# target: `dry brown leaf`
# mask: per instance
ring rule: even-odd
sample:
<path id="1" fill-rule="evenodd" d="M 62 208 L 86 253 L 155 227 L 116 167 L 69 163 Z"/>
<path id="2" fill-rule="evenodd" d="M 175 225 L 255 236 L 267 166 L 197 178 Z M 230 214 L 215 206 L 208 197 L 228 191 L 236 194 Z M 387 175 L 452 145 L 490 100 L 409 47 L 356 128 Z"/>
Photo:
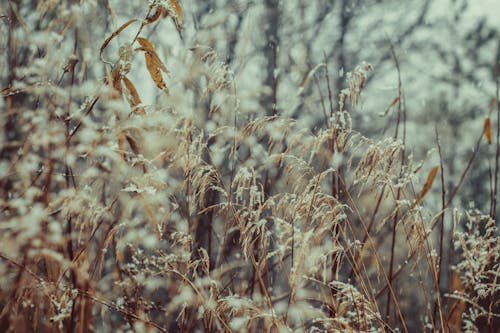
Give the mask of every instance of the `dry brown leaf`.
<path id="1" fill-rule="evenodd" d="M 113 38 L 114 38 L 118 35 L 127 27 L 131 24 L 137 21 L 137 19 L 132 19 L 128 21 L 127 21 L 114 32 L 105 40 L 100 49 L 100 56 L 102 59 L 102 54 L 105 48 L 106 48 Z"/>
<path id="2" fill-rule="evenodd" d="M 130 134 L 126 134 L 126 139 L 130 146 L 132 150 L 135 154 L 140 154 L 140 147 L 138 143 Z"/>
<path id="3" fill-rule="evenodd" d="M 142 47 L 142 48 L 138 49 L 141 50 L 148 52 L 156 53 L 154 46 L 149 41 L 148 39 L 142 37 L 138 37 L 137 40 Z"/>
<path id="4" fill-rule="evenodd" d="M 132 108 L 134 108 L 134 112 L 137 114 L 145 114 L 145 111 L 143 107 L 136 108 L 138 107 L 136 106 L 141 104 L 141 100 L 135 87 L 131 81 L 125 76 L 123 76 L 122 81 L 124 84 L 130 95 L 130 97 L 129 102 Z"/>
<path id="5" fill-rule="evenodd" d="M 163 8 L 163 17 L 166 18 L 167 16 L 171 16 L 173 21 L 176 26 L 176 28 L 179 32 L 182 30 L 183 18 L 183 14 L 182 7 L 179 1 L 177 0 L 170 0 L 169 3 L 169 8 Z"/>
<path id="6" fill-rule="evenodd" d="M 411 208 L 414 208 L 418 203 L 422 201 L 422 200 L 430 189 L 431 188 L 435 178 L 440 167 L 436 166 L 432 168 L 427 177 L 426 181 L 423 187 L 414 203 L 412 204 Z"/>
<path id="7" fill-rule="evenodd" d="M 155 59 L 149 52 L 145 52 L 145 57 L 146 65 L 151 77 L 157 86 L 162 90 L 166 88 L 166 85 L 163 79 L 160 68 L 155 60 Z"/>
<path id="8" fill-rule="evenodd" d="M 400 100 L 400 96 L 396 96 L 398 97 L 395 97 L 385 110 L 383 115 L 387 115 L 391 108 L 395 106 Z"/>
<path id="9" fill-rule="evenodd" d="M 157 86 L 161 89 L 166 89 L 166 85 L 164 81 L 163 82 L 162 71 L 168 73 L 166 66 L 163 63 L 158 56 L 153 46 L 147 39 L 139 37 L 137 40 L 141 46 L 135 50 L 140 50 L 145 52 L 145 59 L 146 65 L 151 77 Z"/>
<path id="10" fill-rule="evenodd" d="M 122 88 L 120 83 L 122 75 L 122 65 L 118 65 L 113 68 L 113 69 L 109 75 L 108 82 L 111 86 L 112 86 L 113 90 L 110 94 L 109 98 L 112 99 L 116 99 L 121 97 L 122 95 Z"/>
<path id="11" fill-rule="evenodd" d="M 492 97 L 490 101 L 490 103 L 489 114 L 487 115 L 491 115 L 491 114 L 497 103 L 497 101 L 496 97 Z"/>
<path id="12" fill-rule="evenodd" d="M 139 37 L 137 40 L 141 45 L 142 47 L 135 50 L 140 50 L 146 52 L 146 54 L 150 54 L 151 55 L 151 59 L 155 65 L 156 66 L 162 70 L 163 72 L 168 73 L 168 71 L 166 67 L 160 59 L 157 54 L 154 47 L 147 39 Z"/>
<path id="13" fill-rule="evenodd" d="M 126 160 L 126 134 L 123 132 L 121 132 L 118 137 L 118 142 L 119 152 L 122 159 L 122 160 Z"/>
<path id="14" fill-rule="evenodd" d="M 141 153 L 140 145 L 134 137 L 125 130 L 118 134 L 118 141 L 119 153 L 123 161 L 127 161 L 127 154 L 128 150 L 126 144 L 128 143 L 132 151 L 136 155 L 140 155 Z M 145 173 L 149 172 L 145 163 L 141 161 L 138 162 L 133 162 L 133 165 L 142 165 L 142 168 Z"/>
<path id="15" fill-rule="evenodd" d="M 174 11 L 175 15 L 173 16 L 174 22 L 178 31 L 181 31 L 182 29 L 183 17 L 183 13 L 182 8 L 179 1 L 177 0 L 170 0 L 170 4 L 172 7 Z"/>
<path id="16" fill-rule="evenodd" d="M 462 327 L 462 314 L 466 307 L 465 301 L 457 299 L 449 298 L 447 302 L 447 325 L 452 329 L 451 332 L 460 332 Z M 460 279 L 460 275 L 453 271 L 451 278 L 450 285 L 450 290 L 458 292 L 459 294 L 463 294 L 465 289 Z"/>
<path id="17" fill-rule="evenodd" d="M 148 203 L 146 199 L 142 194 L 141 197 L 144 207 L 148 216 L 153 224 L 153 227 L 157 235 L 159 241 L 162 237 L 161 229 L 161 225 L 156 218 L 154 212 L 152 208 Z"/>
<path id="18" fill-rule="evenodd" d="M 123 247 L 114 246 L 115 251 L 116 261 L 117 263 L 121 263 L 125 261 L 125 252 Z M 117 265 L 112 269 L 116 270 L 118 265 Z"/>
<path id="19" fill-rule="evenodd" d="M 484 122 L 484 129 L 483 129 L 486 139 L 487 143 L 490 144 L 492 143 L 492 135 L 491 122 L 489 117 L 486 117 L 485 121 Z"/>
<path id="20" fill-rule="evenodd" d="M 156 9 L 156 11 L 151 15 L 147 17 L 146 18 L 143 22 L 142 25 L 144 26 L 152 23 L 158 20 L 163 10 L 162 6 L 157 6 Z"/>

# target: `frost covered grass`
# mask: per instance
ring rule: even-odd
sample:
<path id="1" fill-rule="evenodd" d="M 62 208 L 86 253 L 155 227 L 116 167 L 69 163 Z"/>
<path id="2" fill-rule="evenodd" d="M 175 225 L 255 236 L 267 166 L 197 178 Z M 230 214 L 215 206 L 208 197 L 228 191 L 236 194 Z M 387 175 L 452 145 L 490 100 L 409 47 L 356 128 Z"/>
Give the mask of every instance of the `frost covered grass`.
<path id="1" fill-rule="evenodd" d="M 369 138 L 352 129 L 351 111 L 355 108 L 372 66 L 363 64 L 346 74 L 346 88 L 334 97 L 327 77 L 317 75 L 323 69 L 314 70 L 319 95 L 318 116 L 325 119 L 319 128 L 306 127 L 307 119 L 282 115 L 273 106 L 263 105 L 261 112 L 248 112 L 243 106 L 257 102 L 240 98 L 233 73 L 213 48 L 194 38 L 192 45 L 168 58 L 155 41 L 155 23 L 173 34 L 183 25 L 183 12 L 177 1 L 151 1 L 143 18 L 123 22 L 110 29 L 95 28 L 100 42 L 86 40 L 86 23 L 78 18 L 96 12 L 94 5 L 73 5 L 41 1 L 37 8 L 10 3 L 7 28 L 0 40 L 7 52 L 2 72 L 0 179 L 2 185 L 0 201 L 0 332 L 436 332 L 493 330 L 498 321 L 500 241 L 493 214 L 454 209 L 451 204 L 462 183 L 456 184 L 452 193 L 434 189 L 444 188 L 443 166 L 416 161 L 405 146 L 403 98 L 388 103 L 398 114 L 395 133 L 379 139 Z M 155 103 L 144 104 L 139 93 L 141 80 L 151 82 Z M 474 151 L 492 138 L 485 125 Z M 22 40 L 22 29 L 36 30 L 29 41 Z M 296 88 L 302 94 L 313 82 L 309 79 Z M 438 204 L 428 203 L 430 195 Z"/>

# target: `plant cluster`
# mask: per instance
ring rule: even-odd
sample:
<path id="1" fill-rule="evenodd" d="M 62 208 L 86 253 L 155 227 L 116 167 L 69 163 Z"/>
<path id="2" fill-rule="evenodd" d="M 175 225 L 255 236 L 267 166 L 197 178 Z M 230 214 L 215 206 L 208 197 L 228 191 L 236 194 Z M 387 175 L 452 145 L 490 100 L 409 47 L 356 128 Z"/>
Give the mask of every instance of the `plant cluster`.
<path id="1" fill-rule="evenodd" d="M 319 91 L 324 119 L 322 128 L 306 128 L 299 119 L 280 115 L 272 105 L 262 106 L 274 112 L 248 113 L 242 108 L 234 74 L 213 48 L 198 42 L 172 56 L 153 41 L 160 23 L 173 34 L 182 31 L 184 11 L 177 0 L 150 1 L 145 18 L 126 21 L 96 43 L 86 40 L 84 16 L 96 12 L 96 5 L 42 0 L 30 14 L 25 7 L 10 1 L 4 21 L 8 28 L 1 40 L 7 51 L 2 68 L 2 93 L 0 123 L 4 129 L 0 144 L 0 332 L 312 332 L 477 331 L 498 324 L 499 266 L 500 241 L 493 216 L 471 210 L 462 215 L 450 205 L 462 184 L 461 180 L 450 194 L 441 189 L 442 205 L 438 213 L 426 208 L 425 200 L 433 188 L 444 187 L 444 166 L 415 161 L 405 146 L 405 115 L 403 94 L 388 105 L 399 112 L 395 134 L 376 141 L 352 129 L 352 114 L 372 67 L 365 63 L 346 74 L 346 88 L 337 96 Z M 142 80 L 154 83 L 155 103 L 144 104 L 136 86 Z M 328 65 L 317 66 L 299 88 L 298 96 L 324 70 L 329 81 Z M 477 144 L 492 143 L 493 125 L 488 117 Z M 22 29 L 34 30 L 26 42 L 20 39 Z M 445 229 L 446 218 L 453 219 L 454 228 Z M 473 154 L 464 176 L 475 159 Z"/>

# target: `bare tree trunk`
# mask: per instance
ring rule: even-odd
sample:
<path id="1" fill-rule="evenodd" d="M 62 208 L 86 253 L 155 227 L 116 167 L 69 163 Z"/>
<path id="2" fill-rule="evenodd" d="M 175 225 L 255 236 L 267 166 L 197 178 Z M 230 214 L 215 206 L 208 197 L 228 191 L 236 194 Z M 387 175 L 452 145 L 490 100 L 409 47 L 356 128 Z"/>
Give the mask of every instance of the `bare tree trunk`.
<path id="1" fill-rule="evenodd" d="M 278 110 L 277 107 L 277 102 L 278 74 L 279 76 L 278 67 L 279 37 L 278 33 L 280 21 L 280 17 L 279 0 L 266 0 L 265 3 L 267 15 L 266 14 L 264 25 L 264 32 L 267 42 L 264 48 L 264 55 L 267 60 L 266 78 L 264 83 L 265 87 L 270 89 L 269 92 L 266 92 L 261 100 L 261 104 L 266 110 L 266 115 L 276 115 Z"/>

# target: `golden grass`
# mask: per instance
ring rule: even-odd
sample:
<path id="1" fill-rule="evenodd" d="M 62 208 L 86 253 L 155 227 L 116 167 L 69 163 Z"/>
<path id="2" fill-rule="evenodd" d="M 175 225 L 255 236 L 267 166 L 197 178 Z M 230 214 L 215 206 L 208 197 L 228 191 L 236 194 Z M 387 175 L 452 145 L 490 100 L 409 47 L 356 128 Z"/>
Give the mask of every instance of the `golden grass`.
<path id="1" fill-rule="evenodd" d="M 289 332 L 315 332 L 472 331 L 498 324 L 498 290 L 500 239 L 492 216 L 454 210 L 450 204 L 462 182 L 447 197 L 442 189 L 442 205 L 427 207 L 424 203 L 432 188 L 437 189 L 442 168 L 415 164 L 400 135 L 373 140 L 353 130 L 347 102 L 354 108 L 371 66 L 365 63 L 347 75 L 348 81 L 339 98 L 339 104 L 325 120 L 324 127 L 314 131 L 303 127 L 299 119 L 255 114 L 248 117 L 240 110 L 232 73 L 212 48 L 198 45 L 185 52 L 185 70 L 190 74 L 177 83 L 161 75 L 167 69 L 153 45 L 153 38 L 145 39 L 147 26 L 172 15 L 176 29 L 181 29 L 184 15 L 178 1 L 171 1 L 168 8 L 153 1 L 144 20 L 132 19 L 114 31 L 94 52 L 103 55 L 125 29 L 138 31 L 114 60 L 108 65 L 105 84 L 77 71 L 94 64 L 70 57 L 61 73 L 55 68 L 35 73 L 36 82 L 49 82 L 60 76 L 59 84 L 34 84 L 29 77 L 21 77 L 2 88 L 5 108 L 0 122 L 6 131 L 1 149 L 0 250 L 0 332 Z M 142 69 L 162 91 L 156 105 L 143 105 L 132 78 Z M 49 29 L 70 29 L 73 23 L 57 12 L 51 19 L 42 15 L 48 7 L 38 6 L 41 21 L 54 24 Z M 141 68 L 131 52 L 148 54 L 145 68 Z M 388 106 L 403 113 L 402 99 L 398 97 Z M 11 42 L 8 53 L 20 56 L 23 51 Z M 494 130 L 489 122 L 485 135 L 490 144 Z M 92 96 L 83 88 L 88 82 L 96 88 Z M 81 41 L 66 33 L 63 38 L 78 45 Z M 34 54 L 23 67 L 36 66 Z M 46 57 L 56 57 L 58 51 L 48 48 Z M 453 227 L 446 231 L 445 221 L 453 221 Z M 13 21 L 9 39 L 18 27 Z M 12 8 L 11 18 L 20 15 Z M 196 102 L 187 99 L 194 94 Z"/>

